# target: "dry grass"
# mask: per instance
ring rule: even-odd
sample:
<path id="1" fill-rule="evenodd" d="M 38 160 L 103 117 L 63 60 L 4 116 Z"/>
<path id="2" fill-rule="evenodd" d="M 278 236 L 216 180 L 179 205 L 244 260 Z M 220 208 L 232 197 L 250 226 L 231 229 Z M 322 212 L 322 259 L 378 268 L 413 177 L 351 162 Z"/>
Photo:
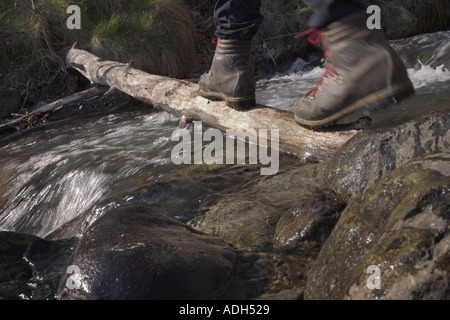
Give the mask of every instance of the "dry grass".
<path id="1" fill-rule="evenodd" d="M 133 60 L 136 67 L 148 72 L 179 78 L 187 77 L 190 73 L 196 54 L 196 37 L 194 21 L 190 13 L 178 0 L 154 1 L 123 1 L 123 5 L 119 7 L 120 1 L 114 3 L 118 8 L 108 8 L 112 14 L 107 17 L 101 19 L 94 29 L 90 44 L 90 48 L 92 52 L 106 59 L 116 60 L 124 62 Z M 110 5 L 111 1 L 91 1 L 93 6 L 92 11 L 100 10 L 98 6 L 103 2 Z"/>
<path id="2" fill-rule="evenodd" d="M 45 3 L 36 2 L 35 10 L 31 9 L 31 1 L 16 1 L 6 0 L 0 4 L 0 10 L 3 14 L 0 18 L 0 61 L 1 85 L 6 87 L 23 88 L 32 86 L 38 89 L 43 87 L 47 83 L 51 83 L 63 73 L 62 61 L 55 51 L 55 47 L 58 43 L 57 34 L 52 33 L 49 23 L 57 20 L 51 13 L 48 20 L 44 16 L 43 12 L 48 9 L 44 7 Z M 61 25 L 54 28 L 61 29 Z"/>
<path id="3" fill-rule="evenodd" d="M 190 12 L 181 0 L 99 0 L 95 1 L 87 0 L 3 0 L 0 4 L 0 86 L 22 90 L 31 104 L 65 94 L 69 89 L 70 81 L 63 60 L 65 51 L 76 41 L 82 47 L 104 58 L 126 62 L 133 60 L 136 66 L 148 72 L 180 78 L 189 76 L 196 54 L 196 40 L 195 24 Z M 74 4 L 81 8 L 81 30 L 69 30 L 66 26 L 66 21 L 69 16 L 66 12 L 67 7 Z"/>

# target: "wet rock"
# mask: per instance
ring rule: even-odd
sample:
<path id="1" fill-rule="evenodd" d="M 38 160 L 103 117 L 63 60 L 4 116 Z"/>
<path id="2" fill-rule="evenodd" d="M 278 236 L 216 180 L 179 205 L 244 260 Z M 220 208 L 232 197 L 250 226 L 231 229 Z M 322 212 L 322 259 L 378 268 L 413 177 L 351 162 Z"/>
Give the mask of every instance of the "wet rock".
<path id="1" fill-rule="evenodd" d="M 270 294 L 270 293 L 264 295 L 258 298 L 258 300 L 301 300 L 303 296 L 304 287 L 299 287 L 301 288 L 294 288 L 288 289 L 275 293 Z"/>
<path id="2" fill-rule="evenodd" d="M 128 194 L 120 199 L 108 199 L 109 203 L 114 202 L 116 206 L 132 203 L 133 204 L 153 205 L 157 206 L 162 213 L 170 217 L 176 218 L 178 220 L 187 220 L 196 214 L 203 201 L 210 192 L 203 184 L 196 180 L 192 179 L 179 179 L 181 178 L 168 181 L 157 182 L 151 185 L 132 192 Z M 181 214 L 179 208 L 185 208 Z M 100 203 L 99 207 L 103 206 Z"/>
<path id="3" fill-rule="evenodd" d="M 210 207 L 209 210 L 200 216 L 193 219 L 189 222 L 189 225 L 200 231 L 222 239 L 226 242 L 239 249 L 254 250 L 263 250 L 271 245 L 276 223 L 280 216 L 279 210 L 255 200 L 232 197 L 224 197 L 215 204 Z"/>
<path id="4" fill-rule="evenodd" d="M 213 297 L 226 282 L 232 269 L 235 255 L 234 251 L 222 241 L 196 231 L 189 227 L 160 213 L 152 207 L 137 205 L 113 209 L 106 213 L 93 223 L 84 235 L 68 264 L 75 266 L 75 273 L 62 278 L 58 295 L 62 299 L 204 299 Z"/>
<path id="5" fill-rule="evenodd" d="M 300 200 L 298 205 L 290 209 L 283 214 L 279 220 L 276 227 L 274 239 L 274 247 L 284 249 L 292 249 L 300 247 L 304 243 L 315 242 L 320 243 L 324 242 L 331 232 L 338 219 L 340 213 L 344 208 L 344 204 L 332 195 L 324 193 L 319 194 L 311 194 L 310 197 Z"/>
<path id="6" fill-rule="evenodd" d="M 38 237 L 36 237 L 31 235 L 19 234 L 12 232 L 0 232 L 0 299 L 19 299 L 24 296 L 32 296 L 32 288 L 26 284 L 32 278 L 33 274 L 32 269 L 29 263 L 24 259 L 24 255 L 30 243 Z"/>
<path id="7" fill-rule="evenodd" d="M 390 129 L 368 130 L 359 133 L 342 146 L 328 165 L 324 175 L 325 183 L 340 196 L 347 201 L 361 193 L 364 189 L 380 179 L 386 174 L 415 158 L 426 153 L 443 151 L 450 152 L 450 111 L 444 112 L 433 112 L 416 120 L 410 121 Z"/>
<path id="8" fill-rule="evenodd" d="M 272 252 L 252 252 L 239 250 L 235 262 L 234 269 L 229 280 L 218 298 L 226 300 L 272 299 L 273 300 L 294 300 L 301 299 L 306 280 L 306 273 L 312 263 L 317 255 L 317 251 L 312 254 L 299 254 L 295 253 L 291 254 L 279 254 Z"/>
<path id="9" fill-rule="evenodd" d="M 309 273 L 305 293 L 306 299 L 450 299 L 450 230 L 449 226 L 450 198 L 450 153 L 437 153 L 421 156 L 393 171 L 369 187 L 360 195 L 351 200 L 342 214 L 332 233 L 323 246 Z"/>
<path id="10" fill-rule="evenodd" d="M 77 241 L 75 238 L 58 241 L 48 241 L 33 235 L 5 231 L 7 232 L 0 232 L 0 300 L 13 299 L 53 299 L 61 277 L 65 271 L 65 267 L 73 248 Z"/>
<path id="11" fill-rule="evenodd" d="M 58 240 L 48 240 L 39 238 L 31 243 L 28 249 L 25 257 L 32 267 L 33 271 L 33 278 L 30 282 L 33 288 L 33 294 L 31 298 L 39 300 L 55 299 L 56 294 L 61 277 L 67 272 L 67 263 L 71 255 L 78 244 L 79 238 L 75 237 Z"/>
<path id="12" fill-rule="evenodd" d="M 286 170 L 281 168 L 277 174 L 272 176 L 265 176 L 255 179 L 254 185 L 247 186 L 249 195 L 262 202 L 276 207 L 283 211 L 283 212 L 298 204 L 299 199 L 310 196 L 313 193 L 321 193 L 325 188 L 323 181 L 323 165 L 318 163 L 299 164 L 297 159 L 297 164 L 291 166 Z"/>

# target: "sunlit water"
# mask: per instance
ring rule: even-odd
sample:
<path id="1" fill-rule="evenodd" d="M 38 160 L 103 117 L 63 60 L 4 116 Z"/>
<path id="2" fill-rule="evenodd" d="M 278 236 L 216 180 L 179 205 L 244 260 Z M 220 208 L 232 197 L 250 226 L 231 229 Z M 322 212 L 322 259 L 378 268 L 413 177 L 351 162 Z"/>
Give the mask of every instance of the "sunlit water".
<path id="1" fill-rule="evenodd" d="M 155 182 L 162 177 L 180 169 L 171 162 L 171 151 L 175 143 L 170 140 L 171 134 L 178 126 L 178 119 L 175 115 L 162 111 L 147 110 L 123 112 L 80 121 L 59 123 L 24 134 L 2 145 L 0 149 L 0 229 L 34 234 L 44 238 L 73 220 L 81 217 L 89 224 L 99 215 L 97 204 L 113 195 L 122 195 Z M 311 68 L 305 61 L 299 59 L 289 70 L 258 81 L 257 90 L 257 99 L 259 103 L 290 111 L 292 103 L 314 86 L 325 70 L 320 67 Z M 436 65 L 436 60 L 443 61 L 442 55 L 448 55 L 449 40 L 429 49 L 437 52 L 427 61 L 416 61 L 414 65 L 408 65 L 408 72 L 418 93 L 438 91 L 449 96 L 450 73 L 448 65 Z"/>
<path id="2" fill-rule="evenodd" d="M 150 112 L 145 114 L 137 111 L 105 116 L 99 119 L 93 119 L 87 122 L 71 123 L 42 131 L 38 130 L 30 135 L 1 148 L 0 164 L 2 169 L 2 176 L 0 180 L 0 202 L 1 206 L 0 225 L 2 229 L 34 234 L 44 236 L 88 210 L 106 194 L 149 183 L 165 172 L 170 171 L 171 163 L 170 135 L 178 124 L 178 120 L 174 115 L 164 112 Z"/>

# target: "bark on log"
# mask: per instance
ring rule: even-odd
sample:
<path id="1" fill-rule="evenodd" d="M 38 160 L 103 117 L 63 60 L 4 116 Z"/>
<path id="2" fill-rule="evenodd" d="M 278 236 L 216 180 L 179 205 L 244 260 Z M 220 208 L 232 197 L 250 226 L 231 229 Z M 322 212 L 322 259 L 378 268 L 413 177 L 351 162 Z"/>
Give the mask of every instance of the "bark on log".
<path id="1" fill-rule="evenodd" d="M 202 97 L 197 92 L 199 87 L 196 83 L 150 74 L 133 68 L 128 64 L 104 60 L 88 52 L 73 47 L 68 52 L 66 58 L 68 65 L 77 70 L 93 83 L 108 86 L 121 91 L 139 100 L 172 112 L 177 112 L 181 119 L 185 117 L 194 120 L 200 120 L 208 126 L 222 130 L 231 129 L 243 132 L 253 128 L 256 132 L 261 129 L 270 130 L 279 129 L 279 148 L 281 152 L 294 155 L 302 160 L 326 160 L 349 139 L 358 131 L 353 130 L 345 131 L 316 132 L 299 126 L 295 121 L 292 113 L 265 106 L 260 106 L 247 111 L 237 111 L 229 107 L 222 101 L 211 101 Z"/>

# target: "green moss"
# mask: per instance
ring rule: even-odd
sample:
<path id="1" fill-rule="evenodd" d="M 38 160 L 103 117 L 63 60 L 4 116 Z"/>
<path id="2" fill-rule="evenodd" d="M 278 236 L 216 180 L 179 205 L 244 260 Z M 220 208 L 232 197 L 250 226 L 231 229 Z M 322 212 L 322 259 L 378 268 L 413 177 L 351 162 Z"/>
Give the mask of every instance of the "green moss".
<path id="1" fill-rule="evenodd" d="M 119 32 L 123 33 L 123 31 L 127 29 L 124 28 L 124 18 L 121 17 L 115 14 L 113 14 L 108 21 L 101 22 L 94 28 L 93 35 L 96 36 L 107 37 L 111 37 L 119 34 Z"/>
<path id="2" fill-rule="evenodd" d="M 177 1 L 145 0 L 137 0 L 129 2 L 123 2 L 119 1 L 115 3 L 107 2 L 111 5 L 112 15 L 98 18 L 93 23 L 93 30 L 90 42 L 92 50 L 103 57 L 115 60 L 128 60 L 133 59 L 138 67 L 148 72 L 168 74 L 175 76 L 182 75 L 176 69 L 182 69 L 187 66 L 180 67 L 180 63 L 172 60 L 177 59 L 188 61 L 183 58 L 192 59 L 195 54 L 195 39 L 193 22 L 185 10 L 179 10 L 180 6 Z M 106 48 L 110 47 L 113 42 L 115 52 L 107 52 Z M 102 4 L 97 2 L 93 4 L 97 9 Z M 94 10 L 90 6 L 88 10 Z M 185 51 L 186 47 L 191 49 Z M 180 43 L 185 45 L 180 47 Z"/>

